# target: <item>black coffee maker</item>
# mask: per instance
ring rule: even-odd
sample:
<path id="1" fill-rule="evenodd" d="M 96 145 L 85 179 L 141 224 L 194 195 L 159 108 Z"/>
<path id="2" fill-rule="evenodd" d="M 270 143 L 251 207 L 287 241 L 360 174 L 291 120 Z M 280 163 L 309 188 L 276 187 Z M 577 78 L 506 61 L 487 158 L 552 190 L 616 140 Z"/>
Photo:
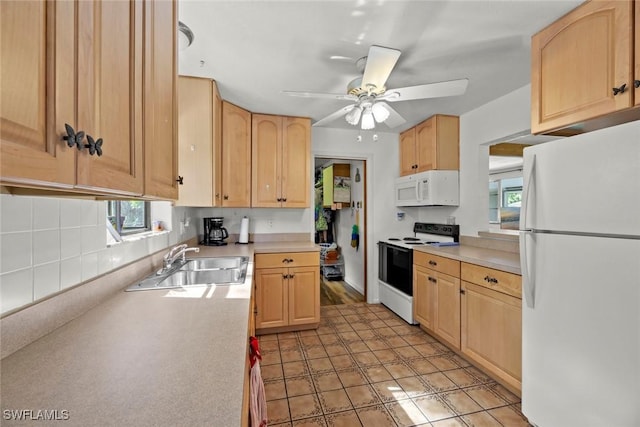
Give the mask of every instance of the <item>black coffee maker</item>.
<path id="1" fill-rule="evenodd" d="M 208 246 L 222 246 L 228 244 L 223 240 L 229 237 L 227 229 L 222 226 L 224 218 L 222 217 L 209 217 L 203 219 L 204 223 L 204 238 L 202 244 Z"/>

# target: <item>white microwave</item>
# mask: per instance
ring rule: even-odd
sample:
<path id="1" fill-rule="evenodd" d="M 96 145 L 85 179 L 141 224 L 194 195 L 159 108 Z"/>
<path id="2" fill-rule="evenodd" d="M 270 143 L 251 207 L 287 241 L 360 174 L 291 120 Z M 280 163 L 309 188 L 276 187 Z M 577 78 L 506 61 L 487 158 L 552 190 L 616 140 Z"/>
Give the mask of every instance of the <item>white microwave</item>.
<path id="1" fill-rule="evenodd" d="M 395 182 L 395 198 L 396 206 L 459 206 L 459 172 L 451 170 L 432 170 L 397 178 Z"/>

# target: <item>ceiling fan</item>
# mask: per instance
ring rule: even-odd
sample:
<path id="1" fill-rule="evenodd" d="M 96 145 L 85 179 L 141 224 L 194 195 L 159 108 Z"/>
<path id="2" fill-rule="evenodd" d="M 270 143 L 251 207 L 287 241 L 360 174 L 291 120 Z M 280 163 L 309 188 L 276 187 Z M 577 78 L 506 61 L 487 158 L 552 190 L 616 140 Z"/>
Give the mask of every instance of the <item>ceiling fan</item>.
<path id="1" fill-rule="evenodd" d="M 468 84 L 468 79 L 461 79 L 393 89 L 386 89 L 385 84 L 401 53 L 400 50 L 380 46 L 372 45 L 369 50 L 368 56 L 356 60 L 356 66 L 363 71 L 363 75 L 351 81 L 348 85 L 346 94 L 337 94 L 310 92 L 282 91 L 287 95 L 291 96 L 333 99 L 352 101 L 351 105 L 346 106 L 316 122 L 312 126 L 321 126 L 331 122 L 343 115 L 348 123 L 355 126 L 360 122 L 361 129 L 367 130 L 375 128 L 375 123 L 384 123 L 392 129 L 406 122 L 404 118 L 388 104 L 400 101 L 461 95 L 465 92 Z"/>

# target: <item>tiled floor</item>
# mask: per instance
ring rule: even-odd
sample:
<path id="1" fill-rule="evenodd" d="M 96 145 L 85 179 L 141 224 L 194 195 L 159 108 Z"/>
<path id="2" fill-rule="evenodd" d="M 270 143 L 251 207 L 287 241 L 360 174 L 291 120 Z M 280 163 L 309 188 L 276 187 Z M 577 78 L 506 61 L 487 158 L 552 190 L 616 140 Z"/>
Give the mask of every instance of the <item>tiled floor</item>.
<path id="1" fill-rule="evenodd" d="M 259 336 L 263 357 L 261 367 L 267 398 L 269 426 L 432 426 L 436 427 L 463 426 L 529 426 L 519 410 L 519 399 L 417 327 L 409 325 L 383 306 L 360 303 L 321 307 L 321 326 L 316 330 Z"/>

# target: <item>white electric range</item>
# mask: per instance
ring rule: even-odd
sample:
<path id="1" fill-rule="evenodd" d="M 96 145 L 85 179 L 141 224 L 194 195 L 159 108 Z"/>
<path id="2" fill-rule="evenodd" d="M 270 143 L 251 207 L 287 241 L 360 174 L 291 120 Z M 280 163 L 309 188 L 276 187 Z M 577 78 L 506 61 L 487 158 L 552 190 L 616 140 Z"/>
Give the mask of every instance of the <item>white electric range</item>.
<path id="1" fill-rule="evenodd" d="M 429 244 L 440 245 L 452 245 L 457 244 L 459 237 L 459 225 L 424 223 L 415 222 L 414 227 L 414 236 L 396 237 L 390 237 L 379 242 L 379 301 L 393 311 L 410 324 L 416 324 L 413 315 L 413 248 Z"/>

